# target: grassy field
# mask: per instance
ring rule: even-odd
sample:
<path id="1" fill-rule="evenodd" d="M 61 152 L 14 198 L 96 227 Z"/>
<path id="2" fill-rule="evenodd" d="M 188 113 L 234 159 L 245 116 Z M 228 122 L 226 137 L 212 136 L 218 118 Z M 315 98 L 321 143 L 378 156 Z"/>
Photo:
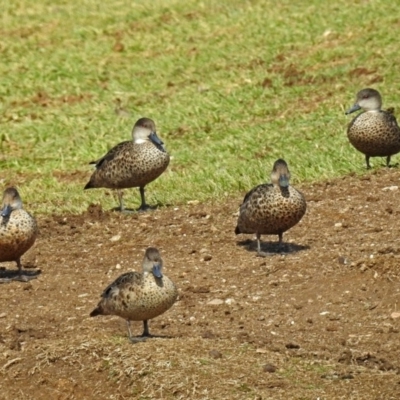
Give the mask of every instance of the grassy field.
<path id="1" fill-rule="evenodd" d="M 397 81 L 399 52 L 397 34 L 400 22 L 397 3 L 378 0 L 349 2 L 342 0 L 323 4 L 319 1 L 206 1 L 144 0 L 99 2 L 94 0 L 44 1 L 32 2 L 18 0 L 14 2 L 1 1 L 0 72 L 0 180 L 2 188 L 10 184 L 17 185 L 29 209 L 37 213 L 64 212 L 81 212 L 93 201 L 111 209 L 117 200 L 101 189 L 88 192 L 82 190 L 92 171 L 87 162 L 100 156 L 114 145 L 129 138 L 132 126 L 139 117 L 146 116 L 155 120 L 159 132 L 173 158 L 168 171 L 148 187 L 148 203 L 177 204 L 191 200 L 221 199 L 269 179 L 270 170 L 275 159 L 284 157 L 291 168 L 293 182 L 321 180 L 355 171 L 362 174 L 365 167 L 363 156 L 349 145 L 345 133 L 348 120 L 343 111 L 353 103 L 355 94 L 361 88 L 371 86 L 381 90 L 385 106 L 398 107 Z M 125 203 L 131 206 L 139 206 L 138 190 L 126 190 Z M 373 166 L 380 167 L 384 161 L 374 159 Z"/>

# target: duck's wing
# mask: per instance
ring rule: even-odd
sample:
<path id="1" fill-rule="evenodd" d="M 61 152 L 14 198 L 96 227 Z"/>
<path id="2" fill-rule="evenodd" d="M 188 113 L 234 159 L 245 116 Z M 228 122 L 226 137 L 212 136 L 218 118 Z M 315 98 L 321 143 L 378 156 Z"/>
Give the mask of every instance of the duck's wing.
<path id="1" fill-rule="evenodd" d="M 137 272 L 129 272 L 125 273 L 120 276 L 108 286 L 106 287 L 101 295 L 101 297 L 105 298 L 109 296 L 112 292 L 114 288 L 122 289 L 128 285 L 137 284 L 139 284 L 142 280 L 142 275 Z"/>
<path id="2" fill-rule="evenodd" d="M 388 117 L 392 125 L 398 128 L 399 128 L 397 120 L 394 114 L 394 108 L 391 108 L 386 111 L 388 115 Z"/>
<path id="3" fill-rule="evenodd" d="M 243 200 L 242 205 L 246 203 L 254 193 L 261 189 L 265 188 L 266 189 L 273 186 L 270 184 L 262 184 L 257 186 L 252 189 L 247 193 L 246 194 Z"/>
<path id="4" fill-rule="evenodd" d="M 108 162 L 112 160 L 119 154 L 120 154 L 127 145 L 128 144 L 133 142 L 131 141 L 125 141 L 120 143 L 108 151 L 104 156 L 97 160 L 93 161 L 92 161 L 88 164 L 95 164 L 95 165 L 97 169 L 101 167 L 105 162 Z"/>

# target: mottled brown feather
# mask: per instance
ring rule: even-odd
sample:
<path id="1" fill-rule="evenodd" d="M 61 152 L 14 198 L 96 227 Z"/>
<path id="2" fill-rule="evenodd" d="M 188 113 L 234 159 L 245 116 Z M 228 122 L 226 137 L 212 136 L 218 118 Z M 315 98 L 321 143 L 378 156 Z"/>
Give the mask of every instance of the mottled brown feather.
<path id="1" fill-rule="evenodd" d="M 147 251 L 143 263 L 143 272 L 130 272 L 122 274 L 102 292 L 101 299 L 96 308 L 92 311 L 91 316 L 102 315 L 117 315 L 129 321 L 143 321 L 151 319 L 160 315 L 169 309 L 177 299 L 178 293 L 176 286 L 167 276 L 163 275 L 162 278 L 156 278 L 152 273 L 147 270 L 145 266 Z M 153 248 L 148 248 L 151 250 L 157 250 Z"/>
<path id="2" fill-rule="evenodd" d="M 360 91 L 357 94 L 355 103 L 352 108 L 347 111 L 348 114 L 363 108 L 364 111 L 358 115 L 348 124 L 347 135 L 350 142 L 355 148 L 366 156 L 367 168 L 369 168 L 369 157 L 387 157 L 387 163 L 389 166 L 390 156 L 400 152 L 400 129 L 392 109 L 385 111 L 381 109 L 382 103 L 381 97 L 379 92 L 373 89 L 368 88 Z"/>
<path id="3" fill-rule="evenodd" d="M 5 217 L 0 215 L 0 262 L 13 261 L 19 263 L 19 260 L 22 255 L 31 248 L 35 241 L 38 233 L 38 227 L 35 218 L 22 208 L 22 203 L 19 194 L 15 188 L 8 188 L 4 193 L 1 210 L 3 210 L 5 206 L 10 205 L 12 210 L 9 215 Z"/>
<path id="4" fill-rule="evenodd" d="M 302 193 L 301 193 L 291 186 L 282 187 L 276 182 L 272 184 L 262 184 L 252 189 L 245 195 L 244 200 L 241 206 L 235 232 L 236 234 L 243 233 L 249 234 L 254 233 L 258 235 L 269 234 L 273 234 L 280 235 L 298 223 L 306 212 L 306 201 Z M 273 175 L 277 163 L 281 162 L 285 171 L 288 181 L 290 175 L 285 160 L 277 160 L 271 175 Z"/>

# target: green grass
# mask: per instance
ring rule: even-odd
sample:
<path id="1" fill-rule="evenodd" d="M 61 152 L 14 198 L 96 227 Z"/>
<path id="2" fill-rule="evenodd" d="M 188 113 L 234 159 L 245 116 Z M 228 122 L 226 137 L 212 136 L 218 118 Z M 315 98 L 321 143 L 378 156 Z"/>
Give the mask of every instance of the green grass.
<path id="1" fill-rule="evenodd" d="M 104 189 L 82 192 L 92 170 L 88 163 L 121 141 L 129 139 L 132 126 L 139 117 L 146 116 L 155 120 L 159 134 L 173 157 L 168 171 L 148 186 L 147 195 L 149 204 L 178 204 L 193 200 L 221 199 L 247 190 L 255 185 L 268 180 L 273 162 L 283 156 L 291 168 L 293 183 L 326 179 L 354 171 L 364 173 L 364 157 L 349 145 L 345 132 L 349 119 L 343 111 L 353 103 L 356 91 L 370 85 L 380 90 L 386 106 L 398 106 L 397 68 L 400 56 L 397 34 L 400 23 L 397 3 L 382 0 L 321 2 L 317 0 L 249 1 L 230 0 L 212 1 L 142 0 L 132 1 L 60 0 L 30 2 L 23 0 L 1 3 L 0 76 L 0 182 L 2 186 L 17 184 L 29 209 L 38 213 L 57 212 L 82 212 L 93 201 L 109 208 L 116 206 L 116 198 L 104 195 Z M 139 206 L 138 189 L 126 190 L 125 199 L 127 206 Z M 130 114 L 128 118 L 117 115 L 114 111 L 118 99 Z M 381 167 L 382 161 L 374 158 L 373 165 Z"/>

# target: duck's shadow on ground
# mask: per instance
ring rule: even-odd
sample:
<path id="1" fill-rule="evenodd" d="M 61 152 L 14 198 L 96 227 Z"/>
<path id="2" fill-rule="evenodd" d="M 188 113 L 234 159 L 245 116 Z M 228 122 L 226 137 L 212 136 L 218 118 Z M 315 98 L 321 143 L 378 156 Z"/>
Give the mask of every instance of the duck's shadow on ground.
<path id="1" fill-rule="evenodd" d="M 112 208 L 111 211 L 116 212 L 128 214 L 142 213 L 149 212 L 162 208 L 169 206 L 170 206 L 170 204 L 158 203 L 154 205 L 149 205 L 144 209 L 139 208 L 135 209 L 131 208 L 125 208 L 122 212 L 119 206 Z"/>
<path id="2" fill-rule="evenodd" d="M 150 341 L 153 339 L 171 339 L 175 338 L 174 336 L 164 335 L 155 335 L 151 334 L 150 336 L 144 336 L 146 337 L 140 336 L 133 336 L 128 340 L 133 344 L 141 343 L 145 342 Z"/>
<path id="3" fill-rule="evenodd" d="M 263 241 L 265 242 L 261 242 L 261 251 L 265 254 L 269 255 L 284 254 L 282 255 L 289 254 L 293 254 L 311 248 L 308 246 L 300 245 L 293 243 L 282 243 L 280 246 L 278 242 L 267 242 Z M 245 239 L 247 240 L 237 241 L 237 245 L 244 247 L 250 252 L 257 252 L 257 240 Z"/>
<path id="4" fill-rule="evenodd" d="M 31 271 L 23 270 L 22 276 L 20 276 L 18 270 L 14 270 L 0 269 L 0 283 L 8 283 L 13 281 L 28 282 L 33 279 L 35 279 L 41 274 L 41 270 L 37 270 Z"/>

